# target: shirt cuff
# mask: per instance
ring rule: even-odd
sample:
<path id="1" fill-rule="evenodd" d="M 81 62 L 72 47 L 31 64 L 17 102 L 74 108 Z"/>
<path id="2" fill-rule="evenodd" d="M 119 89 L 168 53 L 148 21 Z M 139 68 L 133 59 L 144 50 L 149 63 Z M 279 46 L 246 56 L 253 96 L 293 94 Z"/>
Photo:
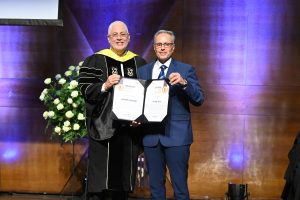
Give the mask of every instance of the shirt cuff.
<path id="1" fill-rule="evenodd" d="M 103 83 L 101 89 L 102 94 L 103 92 L 107 92 L 105 87 L 105 83 Z"/>

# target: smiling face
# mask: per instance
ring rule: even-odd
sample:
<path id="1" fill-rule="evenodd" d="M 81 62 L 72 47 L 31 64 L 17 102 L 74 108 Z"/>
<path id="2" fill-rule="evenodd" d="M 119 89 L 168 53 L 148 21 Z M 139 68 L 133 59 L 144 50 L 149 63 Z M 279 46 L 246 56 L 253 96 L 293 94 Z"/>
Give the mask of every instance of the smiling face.
<path id="1" fill-rule="evenodd" d="M 130 40 L 130 36 L 128 32 L 128 30 L 125 24 L 121 22 L 116 22 L 110 25 L 108 32 L 108 41 L 112 50 L 113 51 L 120 56 L 124 53 L 128 45 Z"/>
<path id="2" fill-rule="evenodd" d="M 172 55 L 175 49 L 175 45 L 171 35 L 167 33 L 160 33 L 155 37 L 154 44 L 154 50 L 158 59 L 161 63 L 165 63 Z"/>

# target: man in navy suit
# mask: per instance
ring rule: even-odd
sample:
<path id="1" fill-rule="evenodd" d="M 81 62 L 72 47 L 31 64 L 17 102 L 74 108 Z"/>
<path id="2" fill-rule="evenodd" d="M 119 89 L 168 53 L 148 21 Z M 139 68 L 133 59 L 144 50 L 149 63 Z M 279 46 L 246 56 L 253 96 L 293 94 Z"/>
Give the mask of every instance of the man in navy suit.
<path id="1" fill-rule="evenodd" d="M 154 36 L 154 50 L 158 59 L 138 69 L 138 77 L 145 80 L 163 78 L 167 79 L 170 85 L 167 117 L 160 123 L 151 123 L 146 125 L 143 141 L 144 150 L 147 162 L 148 171 L 150 179 L 150 187 L 152 199 L 157 200 L 166 200 L 166 194 L 165 184 L 166 178 L 166 165 L 170 173 L 172 186 L 174 191 L 174 196 L 176 200 L 189 200 L 189 194 L 187 181 L 188 175 L 188 164 L 190 153 L 190 146 L 193 140 L 191 117 L 189 106 L 190 103 L 196 106 L 200 106 L 204 100 L 204 92 L 201 87 L 198 80 L 195 68 L 191 65 L 180 62 L 171 57 L 175 49 L 175 36 L 172 31 L 160 30 Z"/>

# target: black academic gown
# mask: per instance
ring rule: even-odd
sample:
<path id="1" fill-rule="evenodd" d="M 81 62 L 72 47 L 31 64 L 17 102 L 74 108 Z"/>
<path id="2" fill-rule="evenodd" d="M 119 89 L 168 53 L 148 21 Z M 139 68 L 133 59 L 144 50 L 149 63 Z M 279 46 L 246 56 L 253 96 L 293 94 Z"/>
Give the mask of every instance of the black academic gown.
<path id="1" fill-rule="evenodd" d="M 105 189 L 123 191 L 133 191 L 135 183 L 137 160 L 141 145 L 141 136 L 138 128 L 133 128 L 129 126 L 129 122 L 123 121 L 113 120 L 112 113 L 112 100 L 113 88 L 106 92 L 101 92 L 102 84 L 106 81 L 108 76 L 114 73 L 126 77 L 133 78 L 137 78 L 137 68 L 145 64 L 144 59 L 128 51 L 124 57 L 118 57 L 110 50 L 106 49 L 86 58 L 80 70 L 79 79 L 79 86 L 84 97 L 86 105 L 86 125 L 88 130 L 89 136 L 88 167 L 88 183 L 87 192 L 92 193 L 101 192 Z M 121 68 L 121 63 L 123 67 Z"/>

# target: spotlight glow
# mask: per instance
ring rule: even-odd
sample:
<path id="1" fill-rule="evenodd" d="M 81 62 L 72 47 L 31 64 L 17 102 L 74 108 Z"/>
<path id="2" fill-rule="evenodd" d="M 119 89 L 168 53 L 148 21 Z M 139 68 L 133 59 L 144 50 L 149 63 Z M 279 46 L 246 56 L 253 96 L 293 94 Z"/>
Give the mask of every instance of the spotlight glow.
<path id="1" fill-rule="evenodd" d="M 14 161 L 16 160 L 18 156 L 18 152 L 17 149 L 11 148 L 6 148 L 8 149 L 4 149 L 2 156 L 3 161 L 5 162 L 9 162 Z"/>

